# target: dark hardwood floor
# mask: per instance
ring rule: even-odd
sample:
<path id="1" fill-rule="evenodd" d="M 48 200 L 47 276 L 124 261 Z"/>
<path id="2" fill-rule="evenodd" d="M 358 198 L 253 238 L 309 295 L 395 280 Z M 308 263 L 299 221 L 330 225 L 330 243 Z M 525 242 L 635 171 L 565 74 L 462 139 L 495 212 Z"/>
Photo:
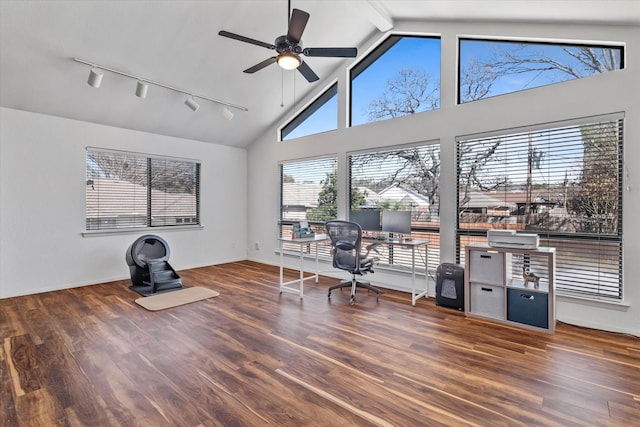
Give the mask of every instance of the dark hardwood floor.
<path id="1" fill-rule="evenodd" d="M 450 426 L 467 425 L 490 426 L 618 426 L 640 425 L 640 338 L 559 324 L 553 336 L 466 318 L 456 310 L 436 306 L 433 299 L 422 299 L 412 308 L 409 295 L 388 290 L 379 299 L 362 291 L 355 306 L 349 306 L 349 292 L 334 291 L 329 301 L 326 289 L 337 280 L 323 277 L 318 285 L 307 282 L 304 299 L 278 292 L 278 268 L 246 261 L 179 272 L 187 286 L 205 286 L 220 292 L 219 297 L 159 312 L 149 312 L 133 302 L 139 296 L 127 288 L 128 280 L 36 295 L 0 300 L 0 426 Z M 288 271 L 287 276 L 295 279 L 296 272 Z"/>

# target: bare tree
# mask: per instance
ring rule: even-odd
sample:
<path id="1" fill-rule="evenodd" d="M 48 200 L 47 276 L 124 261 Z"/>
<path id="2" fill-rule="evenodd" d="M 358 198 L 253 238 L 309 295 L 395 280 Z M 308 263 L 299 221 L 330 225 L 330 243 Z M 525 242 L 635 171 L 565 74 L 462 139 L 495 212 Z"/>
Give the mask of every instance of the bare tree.
<path id="1" fill-rule="evenodd" d="M 417 112 L 438 108 L 439 104 L 439 83 L 425 72 L 411 68 L 401 68 L 396 75 L 388 80 L 385 89 L 380 96 L 370 103 L 367 111 L 369 119 L 373 121 L 403 116 L 413 114 Z"/>
<path id="2" fill-rule="evenodd" d="M 490 91 L 498 80 L 506 76 L 527 74 L 531 76 L 531 81 L 544 76 L 551 82 L 569 79 L 575 79 L 591 75 L 619 69 L 621 64 L 619 49 L 605 47 L 599 48 L 587 46 L 566 46 L 561 48 L 564 57 L 549 55 L 541 49 L 535 49 L 536 45 L 529 43 L 520 43 L 498 42 L 490 59 L 483 61 L 473 58 L 461 68 L 460 77 L 460 101 L 464 103 L 484 98 L 490 95 Z"/>

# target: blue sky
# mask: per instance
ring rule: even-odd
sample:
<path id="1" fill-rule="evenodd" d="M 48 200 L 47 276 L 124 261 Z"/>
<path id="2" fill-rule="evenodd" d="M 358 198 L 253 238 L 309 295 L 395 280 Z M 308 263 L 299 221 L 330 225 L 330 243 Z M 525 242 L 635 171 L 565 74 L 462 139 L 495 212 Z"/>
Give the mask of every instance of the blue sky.
<path id="1" fill-rule="evenodd" d="M 370 122 L 367 111 L 370 104 L 379 97 L 387 86 L 387 82 L 398 74 L 401 68 L 411 68 L 426 73 L 439 87 L 440 81 L 440 39 L 428 37 L 403 37 L 352 81 L 351 96 L 351 125 L 356 126 Z M 466 39 L 460 42 L 460 66 L 463 70 L 474 60 L 490 63 L 494 53 L 500 49 L 511 52 L 519 51 L 519 57 L 547 57 L 564 64 L 569 64 L 576 69 L 579 63 L 564 50 L 571 49 L 575 52 L 577 48 L 572 46 L 537 43 L 522 43 Z M 566 72 L 552 71 L 536 71 L 518 74 L 505 75 L 496 80 L 488 97 L 514 92 L 572 79 Z M 337 95 L 329 100 L 305 121 L 287 136 L 287 140 L 299 137 L 338 129 L 337 106 Z M 582 70 L 582 74 L 587 75 L 594 74 L 594 70 Z M 615 53 L 620 63 L 620 49 L 614 48 Z M 424 111 L 429 107 L 425 106 Z"/>

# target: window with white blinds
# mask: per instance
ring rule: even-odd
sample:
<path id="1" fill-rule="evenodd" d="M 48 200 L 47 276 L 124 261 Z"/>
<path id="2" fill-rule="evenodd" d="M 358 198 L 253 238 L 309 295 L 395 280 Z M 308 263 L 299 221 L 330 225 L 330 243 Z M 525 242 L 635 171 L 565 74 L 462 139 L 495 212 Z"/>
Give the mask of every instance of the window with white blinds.
<path id="1" fill-rule="evenodd" d="M 622 299 L 622 220 L 623 118 L 607 116 L 574 124 L 539 130 L 462 139 L 458 141 L 458 222 L 457 231 L 459 256 L 463 258 L 466 245 L 473 242 L 486 242 L 486 229 L 506 229 L 539 234 L 541 245 L 555 247 L 557 259 L 556 286 L 558 290 L 585 296 L 608 299 Z"/>
<path id="2" fill-rule="evenodd" d="M 200 163 L 194 161 L 143 155 L 138 153 L 110 151 L 88 148 L 86 154 L 86 230 L 97 230 L 168 226 L 198 225 L 200 221 Z"/>
<path id="3" fill-rule="evenodd" d="M 281 186 L 280 235 L 284 237 L 291 236 L 293 224 L 302 221 L 308 221 L 311 229 L 318 234 L 325 233 L 324 222 L 337 218 L 337 168 L 336 157 L 285 162 L 280 164 Z M 329 256 L 328 246 L 319 245 L 318 249 L 324 255 Z M 316 245 L 308 245 L 307 250 L 312 251 Z M 285 245 L 285 249 L 299 249 L 297 245 L 290 248 Z"/>
<path id="4" fill-rule="evenodd" d="M 440 220 L 439 216 L 440 198 L 439 194 L 440 172 L 440 144 L 403 147 L 349 155 L 350 218 L 357 216 L 354 212 L 372 209 L 383 210 L 411 210 L 411 238 L 428 241 L 428 268 L 434 272 L 439 262 L 440 247 L 439 234 Z M 396 246 L 378 246 L 380 262 L 399 269 L 408 269 L 412 266 L 411 250 Z M 417 267 L 425 265 L 424 260 L 416 260 Z"/>

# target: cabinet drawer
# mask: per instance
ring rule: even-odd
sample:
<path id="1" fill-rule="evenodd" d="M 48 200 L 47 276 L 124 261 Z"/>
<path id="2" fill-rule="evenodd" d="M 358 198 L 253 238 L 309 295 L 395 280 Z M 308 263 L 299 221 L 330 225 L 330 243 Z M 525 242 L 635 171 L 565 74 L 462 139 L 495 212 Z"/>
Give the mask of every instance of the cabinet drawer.
<path id="1" fill-rule="evenodd" d="M 480 315 L 500 319 L 505 319 L 505 289 L 501 286 L 496 286 L 473 283 L 470 286 L 470 312 Z"/>
<path id="2" fill-rule="evenodd" d="M 502 285 L 505 283 L 505 254 L 501 253 L 485 251 L 472 250 L 470 251 L 469 268 L 469 278 L 470 282 L 480 282 L 489 284 Z"/>
<path id="3" fill-rule="evenodd" d="M 542 328 L 548 328 L 548 294 L 519 289 L 508 289 L 507 294 L 507 320 L 525 324 Z"/>

